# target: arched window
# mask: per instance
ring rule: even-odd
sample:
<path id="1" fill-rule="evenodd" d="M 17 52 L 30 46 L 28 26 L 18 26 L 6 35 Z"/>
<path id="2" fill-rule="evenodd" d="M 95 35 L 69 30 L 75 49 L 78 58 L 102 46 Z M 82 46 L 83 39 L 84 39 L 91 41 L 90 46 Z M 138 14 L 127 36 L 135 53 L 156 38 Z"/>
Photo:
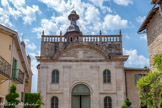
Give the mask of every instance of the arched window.
<path id="1" fill-rule="evenodd" d="M 58 101 L 58 99 L 55 95 L 53 98 L 52 96 L 51 103 L 51 108 L 58 108 L 59 99 Z"/>
<path id="2" fill-rule="evenodd" d="M 104 98 L 104 108 L 112 108 L 112 101 L 111 97 L 108 96 Z"/>
<path id="3" fill-rule="evenodd" d="M 106 83 L 111 83 L 111 72 L 109 70 L 105 70 L 103 73 L 103 82 Z"/>
<path id="4" fill-rule="evenodd" d="M 56 83 L 55 84 L 59 83 L 59 71 L 58 70 L 54 70 L 52 73 L 52 83 Z"/>

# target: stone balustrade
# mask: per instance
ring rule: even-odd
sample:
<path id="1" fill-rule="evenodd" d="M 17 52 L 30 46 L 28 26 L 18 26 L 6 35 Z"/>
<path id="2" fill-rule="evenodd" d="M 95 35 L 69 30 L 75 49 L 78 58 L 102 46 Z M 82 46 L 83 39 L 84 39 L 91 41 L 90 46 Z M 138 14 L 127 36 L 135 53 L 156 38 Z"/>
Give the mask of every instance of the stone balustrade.
<path id="1" fill-rule="evenodd" d="M 122 36 L 120 35 L 84 35 L 82 36 L 74 36 L 72 37 L 77 37 L 78 41 L 85 42 L 122 42 Z M 56 36 L 42 35 L 42 42 L 67 42 L 68 39 L 69 41 L 71 37 L 69 36 L 68 38 L 64 36 Z"/>

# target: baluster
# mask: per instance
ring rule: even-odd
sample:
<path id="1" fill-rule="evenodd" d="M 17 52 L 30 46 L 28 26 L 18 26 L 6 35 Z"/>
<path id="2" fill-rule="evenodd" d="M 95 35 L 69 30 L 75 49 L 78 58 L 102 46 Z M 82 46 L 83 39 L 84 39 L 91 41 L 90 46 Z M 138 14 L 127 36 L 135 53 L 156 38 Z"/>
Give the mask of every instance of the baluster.
<path id="1" fill-rule="evenodd" d="M 50 37 L 48 37 L 48 42 L 50 42 Z"/>
<path id="2" fill-rule="evenodd" d="M 42 34 L 42 40 L 44 43 L 44 36 Z"/>

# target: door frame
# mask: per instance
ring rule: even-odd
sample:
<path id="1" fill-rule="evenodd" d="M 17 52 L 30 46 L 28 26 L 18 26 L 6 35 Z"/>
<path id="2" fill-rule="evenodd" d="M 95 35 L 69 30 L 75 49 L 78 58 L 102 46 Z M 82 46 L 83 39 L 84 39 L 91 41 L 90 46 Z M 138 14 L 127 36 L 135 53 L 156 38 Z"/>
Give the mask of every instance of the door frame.
<path id="1" fill-rule="evenodd" d="M 90 92 L 89 97 L 90 95 L 90 108 L 92 107 L 92 99 L 93 95 L 92 94 L 93 92 L 91 86 L 88 84 L 83 82 L 79 82 L 74 84 L 73 84 L 71 88 L 70 89 L 70 95 L 69 99 L 70 103 L 69 101 L 70 105 L 70 108 L 72 108 L 72 92 L 74 88 L 78 85 L 82 85 L 86 86 L 89 90 Z"/>

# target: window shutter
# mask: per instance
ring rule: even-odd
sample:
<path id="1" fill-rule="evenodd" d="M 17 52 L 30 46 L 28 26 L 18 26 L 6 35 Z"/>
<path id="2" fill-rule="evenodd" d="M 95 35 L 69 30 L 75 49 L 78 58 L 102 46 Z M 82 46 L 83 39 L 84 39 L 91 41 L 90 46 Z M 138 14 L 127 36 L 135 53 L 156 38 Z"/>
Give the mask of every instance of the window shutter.
<path id="1" fill-rule="evenodd" d="M 135 74 L 135 86 L 137 84 L 138 78 L 138 74 Z"/>

